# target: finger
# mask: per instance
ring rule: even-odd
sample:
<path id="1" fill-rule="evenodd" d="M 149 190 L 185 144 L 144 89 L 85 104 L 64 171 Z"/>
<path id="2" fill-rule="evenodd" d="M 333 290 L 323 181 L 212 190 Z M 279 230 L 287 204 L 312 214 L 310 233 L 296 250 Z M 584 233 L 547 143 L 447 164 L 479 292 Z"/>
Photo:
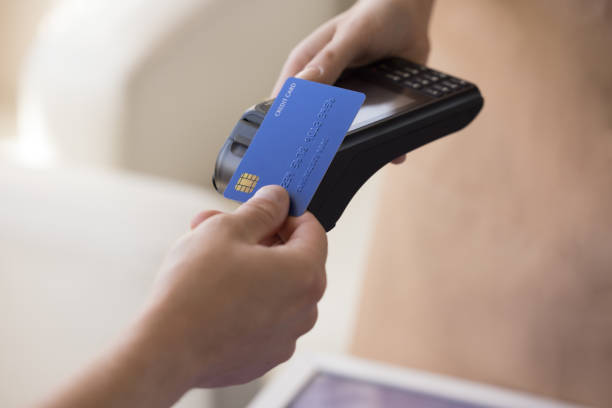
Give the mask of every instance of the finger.
<path id="1" fill-rule="evenodd" d="M 321 26 L 305 39 L 302 41 L 293 49 L 283 67 L 280 75 L 273 89 L 272 97 L 276 97 L 287 78 L 294 76 L 305 68 L 315 55 L 333 38 L 336 28 L 336 19 L 332 19 Z M 316 78 L 303 78 L 303 79 L 316 80 Z"/>
<path id="2" fill-rule="evenodd" d="M 308 212 L 299 217 L 289 217 L 281 229 L 278 234 L 284 244 L 278 247 L 279 250 L 284 250 L 304 252 L 324 263 L 327 256 L 327 237 L 324 229 L 312 213 Z"/>
<path id="3" fill-rule="evenodd" d="M 401 52 L 396 53 L 398 57 L 412 61 L 421 64 L 426 64 L 429 56 L 430 51 L 428 43 L 422 44 L 415 44 L 417 43 L 411 45 L 406 49 Z"/>
<path id="4" fill-rule="evenodd" d="M 232 215 L 238 230 L 244 236 L 246 240 L 252 243 L 258 243 L 267 238 L 274 235 L 278 231 L 285 221 L 287 217 L 289 209 L 289 197 L 287 191 L 281 187 L 271 185 L 262 188 L 248 201 L 239 207 Z"/>
<path id="5" fill-rule="evenodd" d="M 193 218 L 190 224 L 190 229 L 193 229 L 192 230 L 196 228 L 203 222 L 209 218 L 213 216 L 221 213 L 221 211 L 213 210 L 207 210 L 199 213 Z"/>
<path id="6" fill-rule="evenodd" d="M 285 242 L 279 237 L 278 233 L 273 235 L 265 238 L 261 241 L 258 243 L 263 246 L 272 247 L 283 244 Z"/>
<path id="7" fill-rule="evenodd" d="M 308 64 L 309 67 L 317 67 L 321 72 L 317 82 L 332 84 L 336 81 L 344 69 L 348 67 L 358 54 L 360 49 L 359 41 L 355 40 L 353 34 L 348 33 L 344 34 L 337 31 L 332 39 Z"/>
<path id="8" fill-rule="evenodd" d="M 305 68 L 297 74 L 294 76 L 297 78 L 318 82 L 321 78 L 323 73 L 322 69 L 320 67 L 310 66 Z"/>
<path id="9" fill-rule="evenodd" d="M 310 306 L 304 313 L 301 319 L 296 322 L 296 330 L 295 334 L 298 338 L 313 329 L 318 319 L 318 308 L 316 304 L 314 306 Z"/>
<path id="10" fill-rule="evenodd" d="M 405 162 L 406 158 L 406 154 L 405 154 L 396 158 L 391 161 L 394 164 L 400 164 L 404 162 Z"/>

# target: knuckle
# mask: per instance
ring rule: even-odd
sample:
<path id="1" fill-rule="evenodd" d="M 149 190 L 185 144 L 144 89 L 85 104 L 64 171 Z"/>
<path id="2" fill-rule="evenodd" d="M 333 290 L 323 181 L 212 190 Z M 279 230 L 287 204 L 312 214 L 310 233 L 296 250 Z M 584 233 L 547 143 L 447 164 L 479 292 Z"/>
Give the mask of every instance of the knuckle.
<path id="1" fill-rule="evenodd" d="M 302 291 L 304 295 L 308 302 L 316 303 L 321 299 L 325 291 L 326 287 L 326 280 L 325 275 L 324 268 L 317 267 L 313 267 L 308 269 L 302 284 Z"/>
<path id="2" fill-rule="evenodd" d="M 322 250 L 323 264 L 324 264 L 327 257 L 328 246 L 329 244 L 327 235 L 323 227 L 319 225 L 319 239 L 321 243 Z"/>
<path id="3" fill-rule="evenodd" d="M 333 63 L 334 62 L 338 59 L 338 53 L 334 48 L 328 47 L 323 51 L 321 56 L 322 60 L 329 64 Z"/>
<path id="4" fill-rule="evenodd" d="M 309 55 L 305 50 L 303 45 L 299 45 L 299 46 L 293 49 L 289 54 L 287 59 L 294 66 L 302 66 L 308 63 L 312 57 L 312 55 Z"/>
<path id="5" fill-rule="evenodd" d="M 312 330 L 315 326 L 318 319 L 318 310 L 316 306 L 311 308 L 308 312 L 303 318 L 300 323 L 295 334 L 297 339 L 298 338 Z"/>
<path id="6" fill-rule="evenodd" d="M 308 332 L 314 328 L 318 319 L 318 308 L 314 307 L 312 311 L 308 316 L 305 323 L 305 328 L 304 333 Z"/>
<path id="7" fill-rule="evenodd" d="M 430 37 L 425 37 L 425 38 L 422 43 L 421 46 L 422 51 L 428 55 L 430 55 L 429 54 L 431 50 L 431 42 L 429 38 Z"/>
<path id="8" fill-rule="evenodd" d="M 364 33 L 371 34 L 377 31 L 381 28 L 379 19 L 365 18 L 361 16 L 350 16 L 346 22 L 345 29 L 344 33 L 348 36 L 353 36 Z"/>
<path id="9" fill-rule="evenodd" d="M 292 357 L 295 352 L 296 348 L 296 341 L 294 340 L 289 343 L 283 350 L 279 352 L 279 363 L 282 363 L 287 361 Z"/>
<path id="10" fill-rule="evenodd" d="M 421 42 L 420 42 L 414 46 L 414 58 L 418 60 L 418 62 L 425 63 L 427 60 L 429 56 L 431 49 L 431 45 L 429 39 L 427 39 Z"/>
<path id="11" fill-rule="evenodd" d="M 208 221 L 211 228 L 222 232 L 225 231 L 232 231 L 235 229 L 236 225 L 232 216 L 228 214 L 220 214 L 210 218 Z"/>
<path id="12" fill-rule="evenodd" d="M 425 63 L 429 56 L 431 49 L 431 43 L 428 37 L 426 37 L 422 40 L 417 42 L 413 42 L 408 48 L 398 53 L 401 56 L 419 63 Z"/>
<path id="13" fill-rule="evenodd" d="M 258 223 L 266 226 L 276 223 L 277 215 L 273 208 L 270 206 L 260 202 L 256 202 L 253 206 L 249 217 Z"/>
<path id="14" fill-rule="evenodd" d="M 316 285 L 314 285 L 313 292 L 312 294 L 317 302 L 322 298 L 326 290 L 327 285 L 326 274 L 324 268 L 323 268 L 317 273 Z"/>

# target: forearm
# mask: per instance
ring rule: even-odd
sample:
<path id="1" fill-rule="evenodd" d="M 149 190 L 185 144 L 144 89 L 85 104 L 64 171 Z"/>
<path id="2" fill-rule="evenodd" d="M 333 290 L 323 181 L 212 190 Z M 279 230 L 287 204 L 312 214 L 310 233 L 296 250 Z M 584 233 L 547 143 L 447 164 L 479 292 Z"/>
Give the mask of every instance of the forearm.
<path id="1" fill-rule="evenodd" d="M 194 362 L 181 361 L 176 335 L 171 328 L 161 329 L 157 320 L 147 316 L 131 329 L 125 339 L 105 353 L 80 374 L 61 391 L 36 407 L 39 408 L 69 408 L 96 407 L 131 408 L 139 407 L 156 408 L 169 407 L 175 402 L 191 387 L 189 367 Z"/>

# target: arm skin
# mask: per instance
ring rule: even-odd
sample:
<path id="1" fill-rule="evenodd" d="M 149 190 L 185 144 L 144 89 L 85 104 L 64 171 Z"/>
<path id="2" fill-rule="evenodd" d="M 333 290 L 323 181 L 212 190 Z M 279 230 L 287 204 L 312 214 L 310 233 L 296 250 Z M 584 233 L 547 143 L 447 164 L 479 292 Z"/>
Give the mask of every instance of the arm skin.
<path id="1" fill-rule="evenodd" d="M 153 295 L 141 314 L 120 341 L 74 378 L 66 387 L 39 404 L 38 408 L 169 407 L 191 388 L 226 386 L 247 382 L 260 376 L 293 354 L 297 338 L 311 329 L 317 320 L 317 305 L 325 289 L 325 264 L 327 245 L 325 231 L 309 212 L 298 218 L 288 217 L 289 200 L 286 191 L 278 186 L 263 187 L 255 196 L 231 215 L 209 210 L 200 214 L 192 222 L 192 231 L 181 238 L 165 259 Z M 277 237 L 274 246 L 263 245 L 272 237 Z"/>
<path id="2" fill-rule="evenodd" d="M 293 49 L 283 67 L 272 94 L 275 97 L 288 77 L 295 76 L 312 81 L 333 84 L 347 67 L 363 65 L 385 57 L 395 56 L 425 64 L 429 53 L 430 45 L 428 35 L 428 27 L 434 0 L 361 0 L 348 10 L 325 23 L 302 41 Z M 406 155 L 394 159 L 393 163 L 402 163 Z"/>

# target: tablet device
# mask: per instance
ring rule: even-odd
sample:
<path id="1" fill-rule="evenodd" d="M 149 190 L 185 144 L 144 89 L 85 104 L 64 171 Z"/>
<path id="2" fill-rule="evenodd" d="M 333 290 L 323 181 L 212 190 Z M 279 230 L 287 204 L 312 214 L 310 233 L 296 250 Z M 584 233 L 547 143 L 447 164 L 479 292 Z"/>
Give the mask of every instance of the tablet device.
<path id="1" fill-rule="evenodd" d="M 483 408 L 487 407 L 506 408 L 567 408 L 576 406 L 501 388 L 419 371 L 382 364 L 346 356 L 316 355 L 303 355 L 297 357 L 265 387 L 247 407 L 252 408 L 448 408 Z"/>

